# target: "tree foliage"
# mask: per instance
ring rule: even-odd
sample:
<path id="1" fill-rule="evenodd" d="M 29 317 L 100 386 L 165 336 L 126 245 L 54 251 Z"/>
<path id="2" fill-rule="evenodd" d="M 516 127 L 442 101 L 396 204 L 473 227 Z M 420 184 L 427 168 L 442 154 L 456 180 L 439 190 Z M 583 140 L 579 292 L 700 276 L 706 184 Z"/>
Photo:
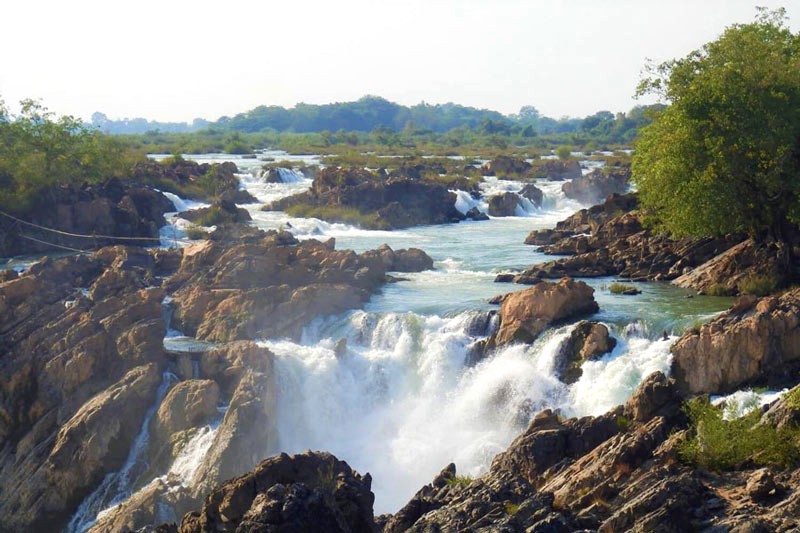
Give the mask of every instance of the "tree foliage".
<path id="1" fill-rule="evenodd" d="M 78 185 L 84 182 L 99 181 L 113 177 L 121 177 L 129 171 L 136 156 L 129 151 L 121 141 L 88 128 L 78 120 L 69 116 L 57 117 L 35 100 L 23 100 L 18 115 L 12 115 L 0 101 L 0 205 L 13 210 L 23 210 L 29 207 L 37 192 L 50 185 Z"/>
<path id="2" fill-rule="evenodd" d="M 785 27 L 785 12 L 760 10 L 755 23 L 732 25 L 716 40 L 680 59 L 669 61 L 650 69 L 651 76 L 641 83 L 639 93 L 657 93 L 671 103 L 652 123 L 641 130 L 633 160 L 633 178 L 638 187 L 642 205 L 652 210 L 664 228 L 677 235 L 710 235 L 741 231 L 756 235 L 772 234 L 778 236 L 789 221 L 800 222 L 800 37 Z"/>

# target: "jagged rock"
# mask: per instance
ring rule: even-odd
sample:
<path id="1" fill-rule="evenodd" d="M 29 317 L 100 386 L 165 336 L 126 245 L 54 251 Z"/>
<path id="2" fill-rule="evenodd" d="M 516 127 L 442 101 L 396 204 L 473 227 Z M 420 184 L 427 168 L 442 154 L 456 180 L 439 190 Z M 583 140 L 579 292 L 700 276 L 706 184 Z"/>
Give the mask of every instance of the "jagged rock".
<path id="1" fill-rule="evenodd" d="M 568 384 L 576 382 L 582 374 L 581 366 L 585 361 L 594 359 L 611 351 L 616 345 L 616 340 L 610 336 L 607 326 L 598 322 L 580 321 L 574 328 L 559 348 L 555 363 L 556 371 L 562 381 Z"/>
<path id="2" fill-rule="evenodd" d="M 372 533 L 374 522 L 372 508 L 374 497 L 371 491 L 371 478 L 369 474 L 362 476 L 355 472 L 344 462 L 327 453 L 308 453 L 290 456 L 283 454 L 263 461 L 251 472 L 227 482 L 207 497 L 200 512 L 186 514 L 179 528 L 180 533 L 192 533 L 235 530 L 240 531 L 324 531 L 348 533 Z"/>
<path id="3" fill-rule="evenodd" d="M 645 378 L 636 389 L 631 397 L 626 403 L 624 409 L 624 416 L 635 422 L 645 422 L 657 416 L 661 416 L 668 420 L 680 412 L 681 399 L 678 394 L 674 379 L 668 379 L 661 371 L 656 371 Z"/>
<path id="4" fill-rule="evenodd" d="M 205 226 L 212 226 L 235 223 L 242 224 L 251 221 L 251 217 L 249 213 L 246 209 L 238 207 L 230 198 L 225 198 L 216 201 L 210 206 L 185 211 L 179 214 L 180 217 L 191 222 Z"/>
<path id="5" fill-rule="evenodd" d="M 691 331 L 684 334 L 672 347 L 673 359 L 672 372 L 682 392 L 692 394 L 716 394 L 733 391 L 748 382 L 778 380 L 790 374 L 800 359 L 800 289 L 795 289 L 780 296 L 763 298 L 753 307 L 741 313 L 727 312 L 701 327 L 698 333 Z"/>
<path id="6" fill-rule="evenodd" d="M 771 498 L 780 495 L 784 489 L 777 484 L 771 471 L 767 468 L 762 468 L 752 473 L 748 478 L 745 490 L 750 498 L 757 502 L 762 502 Z"/>
<path id="7" fill-rule="evenodd" d="M 779 242 L 757 243 L 751 238 L 732 247 L 677 278 L 672 282 L 679 286 L 696 290 L 700 292 L 707 292 L 711 289 L 723 288 L 732 293 L 741 292 L 750 280 L 759 278 L 769 280 L 774 284 L 773 289 L 777 289 L 784 281 L 784 274 L 781 265 L 786 255 L 790 253 L 785 244 Z"/>
<path id="8" fill-rule="evenodd" d="M 162 524 L 173 523 L 179 523 L 182 516 L 188 512 L 199 507 L 201 501 L 192 497 L 187 489 L 176 480 L 166 479 L 159 477 L 135 493 L 121 505 L 106 513 L 89 529 L 87 533 L 127 533 L 133 531 L 162 531 L 154 528 Z"/>
<path id="9" fill-rule="evenodd" d="M 800 402 L 797 401 L 800 396 L 800 386 L 796 386 L 779 399 L 772 403 L 764 414 L 763 421 L 772 425 L 779 429 L 796 426 L 800 426 Z"/>
<path id="10" fill-rule="evenodd" d="M 547 179 L 551 181 L 560 181 L 578 178 L 582 175 L 580 163 L 576 160 L 541 159 L 533 161 L 531 169 L 527 176 L 539 179 Z"/>
<path id="11" fill-rule="evenodd" d="M 174 440 L 181 440 L 185 431 L 194 428 L 207 424 L 218 416 L 217 408 L 220 398 L 219 387 L 215 381 L 190 379 L 179 383 L 172 387 L 161 403 L 150 425 L 150 448 L 151 466 L 162 468 L 176 458 L 181 449 Z"/>
<path id="12" fill-rule="evenodd" d="M 490 341 L 490 346 L 500 346 L 513 342 L 531 342 L 547 327 L 555 323 L 572 318 L 597 312 L 598 308 L 593 296 L 594 290 L 583 282 L 565 278 L 557 283 L 543 282 L 523 291 L 510 294 L 502 302 L 500 312 L 500 327 Z"/>
<path id="13" fill-rule="evenodd" d="M 501 217 L 514 216 L 517 207 L 519 203 L 519 197 L 516 193 L 506 192 L 502 194 L 489 197 L 488 202 L 488 215 L 496 217 Z"/>

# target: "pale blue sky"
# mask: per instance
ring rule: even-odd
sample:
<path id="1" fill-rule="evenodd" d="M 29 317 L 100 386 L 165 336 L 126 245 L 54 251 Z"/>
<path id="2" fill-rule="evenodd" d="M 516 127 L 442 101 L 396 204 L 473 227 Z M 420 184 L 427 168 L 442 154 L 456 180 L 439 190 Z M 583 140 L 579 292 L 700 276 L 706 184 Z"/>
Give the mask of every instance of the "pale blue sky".
<path id="1" fill-rule="evenodd" d="M 800 0 L 783 1 L 697 0 L 527 0 L 406 0 L 402 1 L 332 0 L 251 1 L 87 0 L 5 0 L 0 25 L 0 95 L 10 105 L 25 97 L 40 97 L 53 111 L 87 118 L 98 109 L 113 118 L 141 116 L 159 120 L 215 119 L 266 104 L 290 106 L 298 102 L 318 103 L 351 100 L 370 93 L 404 104 L 454 102 L 513 114 L 523 105 L 533 105 L 548 116 L 583 116 L 602 109 L 621 112 L 635 105 L 633 94 L 646 58 L 662 61 L 685 54 L 718 36 L 729 23 L 753 21 L 756 5 L 785 6 L 795 32 L 800 21 Z"/>

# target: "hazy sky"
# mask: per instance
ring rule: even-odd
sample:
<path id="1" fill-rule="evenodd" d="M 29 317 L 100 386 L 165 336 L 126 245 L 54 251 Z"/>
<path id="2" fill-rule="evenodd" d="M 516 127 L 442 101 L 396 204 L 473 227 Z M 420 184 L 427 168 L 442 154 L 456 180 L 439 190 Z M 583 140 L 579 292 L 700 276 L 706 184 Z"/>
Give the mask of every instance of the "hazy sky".
<path id="1" fill-rule="evenodd" d="M 583 116 L 602 109 L 624 111 L 636 104 L 632 97 L 647 57 L 659 61 L 684 55 L 716 37 L 731 23 L 753 21 L 756 5 L 785 6 L 795 32 L 800 21 L 800 0 L 679 0 L 471 0 L 372 0 L 196 1 L 146 0 L 4 0 L 0 20 L 0 96 L 10 105 L 26 97 L 38 97 L 53 111 L 87 118 L 98 109 L 113 118 L 138 117 L 161 120 L 215 119 L 264 104 L 290 106 L 298 102 L 317 103 L 352 100 L 371 93 L 403 104 L 452 102 L 513 113 L 524 105 L 534 105 L 546 116 Z"/>

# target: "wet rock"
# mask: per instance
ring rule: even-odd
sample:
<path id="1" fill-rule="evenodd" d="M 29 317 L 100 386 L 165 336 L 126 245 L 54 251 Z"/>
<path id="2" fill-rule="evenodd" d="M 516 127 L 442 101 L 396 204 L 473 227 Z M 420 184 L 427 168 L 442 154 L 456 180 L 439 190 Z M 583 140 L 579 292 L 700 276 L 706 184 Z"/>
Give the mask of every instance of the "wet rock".
<path id="1" fill-rule="evenodd" d="M 582 374 L 581 366 L 585 361 L 594 359 L 610 352 L 616 345 L 616 340 L 610 336 L 607 326 L 598 322 L 580 321 L 574 328 L 559 348 L 555 362 L 556 371 L 562 381 L 568 384 L 576 382 Z"/>
<path id="2" fill-rule="evenodd" d="M 481 211 L 476 207 L 471 207 L 465 215 L 467 219 L 470 219 L 476 221 L 480 221 L 489 220 L 489 216 Z"/>
<path id="3" fill-rule="evenodd" d="M 513 342 L 531 342 L 547 327 L 558 322 L 596 312 L 599 308 L 593 296 L 594 290 L 583 282 L 566 278 L 556 283 L 544 282 L 522 291 L 507 295 L 500 306 L 500 328 L 489 343 L 493 346 L 500 346 Z"/>
<path id="4" fill-rule="evenodd" d="M 527 184 L 520 190 L 519 195 L 529 200 L 537 207 L 541 207 L 543 201 L 544 195 L 543 191 L 534 185 L 532 184 Z"/>
<path id="5" fill-rule="evenodd" d="M 717 394 L 735 390 L 743 384 L 759 380 L 764 382 L 788 375 L 800 360 L 800 289 L 796 289 L 779 296 L 761 299 L 756 306 L 742 313 L 727 312 L 701 327 L 699 333 L 687 332 L 672 346 L 673 360 L 672 372 L 682 392 L 692 394 L 710 393 Z"/>
<path id="6" fill-rule="evenodd" d="M 514 216 L 517 207 L 519 203 L 519 197 L 516 193 L 506 192 L 502 194 L 489 197 L 488 202 L 488 215 L 496 217 L 501 217 Z"/>

